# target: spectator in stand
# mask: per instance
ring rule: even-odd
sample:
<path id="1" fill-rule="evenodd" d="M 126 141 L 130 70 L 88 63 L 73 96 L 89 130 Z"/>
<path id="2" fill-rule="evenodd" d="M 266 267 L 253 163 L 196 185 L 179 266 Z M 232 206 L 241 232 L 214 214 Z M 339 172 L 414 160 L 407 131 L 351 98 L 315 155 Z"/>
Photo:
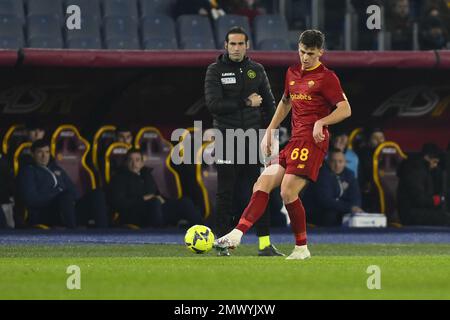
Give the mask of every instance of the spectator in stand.
<path id="1" fill-rule="evenodd" d="M 118 142 L 125 143 L 133 147 L 133 144 L 134 136 L 130 128 L 126 126 L 119 126 L 116 130 L 116 137 L 115 142 Z M 113 176 L 119 171 L 122 166 L 122 161 L 119 159 L 110 158 L 110 174 L 111 178 Z M 104 161 L 104 154 L 103 157 L 102 161 Z"/>
<path id="2" fill-rule="evenodd" d="M 40 139 L 34 142 L 31 147 L 31 152 L 33 159 L 33 163 L 20 168 L 18 179 L 18 190 L 28 210 L 29 215 L 30 225 L 35 226 L 63 226 L 69 228 L 75 228 L 77 225 L 86 224 L 89 218 L 94 217 L 97 227 L 106 227 L 106 205 L 98 201 L 94 203 L 98 198 L 89 195 L 79 198 L 75 186 L 65 171 L 54 162 L 50 156 L 50 145 L 46 140 Z"/>
<path id="3" fill-rule="evenodd" d="M 181 15 L 198 15 L 207 16 L 215 20 L 216 19 L 226 14 L 224 9 L 222 7 L 220 1 L 216 0 L 177 0 L 174 11 L 175 11 L 175 17 L 179 17 Z"/>
<path id="4" fill-rule="evenodd" d="M 448 31 L 450 27 L 450 1 L 444 0 L 423 0 L 421 2 L 420 15 L 422 18 L 428 16 L 437 16 L 445 23 L 445 27 Z"/>
<path id="5" fill-rule="evenodd" d="M 28 141 L 33 143 L 34 142 L 38 140 L 43 139 L 45 138 L 46 132 L 44 128 L 41 124 L 36 121 L 33 120 L 27 124 L 28 136 Z"/>
<path id="6" fill-rule="evenodd" d="M 432 172 L 437 169 L 439 164 L 441 151 L 436 145 L 430 143 L 424 145 L 419 156 L 415 157 L 410 157 L 401 164 L 398 171 L 399 183 L 397 192 L 399 213 L 401 221 L 404 225 L 450 225 L 450 214 L 446 211 L 445 202 L 445 197 L 434 181 L 436 175 Z"/>
<path id="7" fill-rule="evenodd" d="M 14 210 L 15 226 L 19 228 L 26 226 L 26 210 L 25 205 L 23 200 L 23 196 L 17 186 L 14 190 Z M 33 143 L 38 140 L 46 139 L 46 131 L 44 127 L 40 122 L 35 119 L 32 119 L 26 123 L 27 134 L 28 136 L 26 142 L 30 142 Z M 34 159 L 32 154 L 29 148 L 24 148 L 18 160 L 19 164 L 19 168 L 24 168 L 25 166 L 34 164 Z"/>
<path id="8" fill-rule="evenodd" d="M 323 226 L 336 226 L 341 225 L 343 215 L 349 213 L 358 213 L 363 212 L 361 205 L 361 195 L 358 183 L 352 171 L 346 168 L 346 163 L 345 156 L 342 150 L 332 148 L 329 152 L 327 160 L 320 170 L 319 176 L 316 184 L 313 184 L 306 190 L 304 195 L 306 212 L 310 213 L 309 219 L 310 223 Z"/>
<path id="9" fill-rule="evenodd" d="M 119 214 L 120 224 L 124 225 L 144 227 L 161 227 L 167 225 L 178 225 L 183 224 L 186 226 L 202 223 L 202 218 L 200 213 L 189 198 L 173 199 L 166 199 L 161 196 L 151 173 L 152 169 L 144 166 L 144 159 L 142 153 L 137 149 L 130 149 L 127 154 L 126 167 L 121 168 L 117 174 L 113 176 L 110 185 L 110 193 L 111 205 Z"/>
<path id="10" fill-rule="evenodd" d="M 128 127 L 124 126 L 121 126 L 116 129 L 116 142 L 120 142 L 130 144 L 128 145 L 133 145 L 133 141 L 134 137 L 132 132 Z"/>
<path id="11" fill-rule="evenodd" d="M 422 17 L 420 25 L 420 37 L 419 37 L 421 49 L 424 50 L 432 50 L 445 49 L 447 45 L 449 38 L 448 31 L 448 22 L 446 23 L 445 19 L 449 19 L 449 16 L 440 12 L 437 6 L 431 6 L 427 8 L 426 14 Z"/>
<path id="12" fill-rule="evenodd" d="M 14 187 L 14 180 L 13 173 L 11 167 L 6 159 L 0 153 L 0 228 L 7 227 L 14 228 L 15 224 L 13 215 L 14 201 L 13 195 Z"/>
<path id="13" fill-rule="evenodd" d="M 368 140 L 366 145 L 360 149 L 358 154 L 359 158 L 358 177 L 362 194 L 362 205 L 365 210 L 369 212 L 376 212 L 380 210 L 377 206 L 378 202 L 376 187 L 373 178 L 373 155 L 376 149 L 381 143 L 385 142 L 385 138 L 384 133 L 381 128 L 372 128 L 368 133 Z"/>
<path id="14" fill-rule="evenodd" d="M 389 31 L 391 35 L 391 50 L 413 50 L 413 27 L 414 21 L 410 13 L 410 5 L 409 0 L 391 0 L 388 4 L 386 15 L 386 19 L 387 31 Z"/>
<path id="15" fill-rule="evenodd" d="M 348 150 L 349 136 L 347 133 L 343 132 L 338 132 L 333 136 L 332 141 L 332 147 L 341 151 L 345 154 L 346 166 L 346 167 L 352 171 L 355 176 L 356 179 L 358 175 L 358 171 L 359 159 L 357 155 L 353 150 L 349 149 Z"/>
<path id="16" fill-rule="evenodd" d="M 256 16 L 266 14 L 267 12 L 266 8 L 263 7 L 260 1 L 256 0 L 236 0 L 238 1 L 233 1 L 232 7 L 230 12 L 233 14 L 247 16 L 251 24 Z"/>
<path id="17" fill-rule="evenodd" d="M 31 225 L 62 225 L 69 228 L 76 228 L 75 202 L 77 195 L 75 187 L 70 179 L 63 169 L 56 165 L 50 158 L 50 148 L 49 143 L 43 140 L 36 140 L 31 147 L 31 152 L 34 162 L 21 167 L 18 178 L 18 184 L 19 190 L 28 209 Z"/>
<path id="18" fill-rule="evenodd" d="M 33 143 L 38 140 L 45 139 L 46 137 L 46 130 L 45 130 L 43 125 L 35 120 L 32 120 L 26 125 L 28 133 L 28 138 L 27 142 L 29 142 Z M 19 159 L 19 167 L 22 167 L 29 164 L 33 164 L 34 160 L 31 153 L 28 149 L 24 149 L 24 150 Z"/>

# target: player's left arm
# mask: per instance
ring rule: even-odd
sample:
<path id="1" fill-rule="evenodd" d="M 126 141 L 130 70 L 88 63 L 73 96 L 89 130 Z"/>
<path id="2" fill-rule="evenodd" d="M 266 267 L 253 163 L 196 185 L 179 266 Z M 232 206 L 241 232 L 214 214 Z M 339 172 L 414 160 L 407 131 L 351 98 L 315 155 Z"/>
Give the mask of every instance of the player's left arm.
<path id="1" fill-rule="evenodd" d="M 337 107 L 329 115 L 316 121 L 313 130 L 313 137 L 316 143 L 324 141 L 325 137 L 323 130 L 324 126 L 332 125 L 338 123 L 351 116 L 351 108 L 349 103 L 341 87 L 339 80 L 335 74 L 331 72 L 324 81 L 322 93 L 325 98 L 331 105 L 335 105 Z"/>

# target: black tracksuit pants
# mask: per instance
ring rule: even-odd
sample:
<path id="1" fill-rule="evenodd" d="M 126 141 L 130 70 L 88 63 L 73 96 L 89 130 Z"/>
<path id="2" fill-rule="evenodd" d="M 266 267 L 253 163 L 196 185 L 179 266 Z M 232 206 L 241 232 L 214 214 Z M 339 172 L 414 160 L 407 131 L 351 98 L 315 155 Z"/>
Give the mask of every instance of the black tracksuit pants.
<path id="1" fill-rule="evenodd" d="M 245 164 L 237 164 L 236 158 L 231 164 L 224 163 L 216 164 L 218 176 L 218 181 L 216 199 L 216 213 L 215 230 L 217 237 L 221 237 L 233 229 L 237 224 L 253 193 L 253 185 L 257 180 L 260 175 L 262 166 L 259 164 L 248 164 L 248 160 Z M 265 212 L 255 225 L 257 236 L 269 236 L 270 218 L 269 210 L 267 208 Z M 234 155 L 237 153 L 235 148 Z M 248 147 L 246 149 L 248 154 Z"/>

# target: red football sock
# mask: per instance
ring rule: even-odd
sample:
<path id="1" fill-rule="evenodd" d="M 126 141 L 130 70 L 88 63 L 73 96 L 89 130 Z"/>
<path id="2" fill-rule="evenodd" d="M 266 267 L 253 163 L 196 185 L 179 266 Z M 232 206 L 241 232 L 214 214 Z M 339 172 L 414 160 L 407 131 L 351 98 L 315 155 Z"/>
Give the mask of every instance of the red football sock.
<path id="1" fill-rule="evenodd" d="M 285 205 L 289 215 L 291 227 L 295 237 L 296 245 L 301 246 L 307 244 L 306 229 L 306 219 L 305 210 L 299 198 L 295 199 L 297 200 Z"/>
<path id="2" fill-rule="evenodd" d="M 252 226 L 264 213 L 268 203 L 269 198 L 269 194 L 263 191 L 257 190 L 252 196 L 248 205 L 244 211 L 242 215 L 236 228 L 244 233 L 246 233 Z"/>

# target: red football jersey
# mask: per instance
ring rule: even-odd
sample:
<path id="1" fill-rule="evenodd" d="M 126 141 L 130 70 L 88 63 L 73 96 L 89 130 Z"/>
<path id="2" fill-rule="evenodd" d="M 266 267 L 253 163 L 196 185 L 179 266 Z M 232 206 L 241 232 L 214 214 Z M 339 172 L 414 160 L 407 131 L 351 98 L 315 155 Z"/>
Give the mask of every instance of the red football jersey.
<path id="1" fill-rule="evenodd" d="M 318 66 L 312 69 L 301 70 L 301 65 L 290 66 L 286 74 L 284 96 L 290 97 L 292 108 L 292 119 L 291 123 L 292 127 L 292 140 L 300 138 L 309 141 L 313 141 L 313 128 L 316 121 L 330 114 L 333 107 L 338 103 L 347 99 L 341 87 L 340 82 L 334 72 L 326 68 L 323 64 L 319 64 Z M 325 131 L 326 139 L 321 145 L 328 145 L 328 140 L 329 134 Z"/>

